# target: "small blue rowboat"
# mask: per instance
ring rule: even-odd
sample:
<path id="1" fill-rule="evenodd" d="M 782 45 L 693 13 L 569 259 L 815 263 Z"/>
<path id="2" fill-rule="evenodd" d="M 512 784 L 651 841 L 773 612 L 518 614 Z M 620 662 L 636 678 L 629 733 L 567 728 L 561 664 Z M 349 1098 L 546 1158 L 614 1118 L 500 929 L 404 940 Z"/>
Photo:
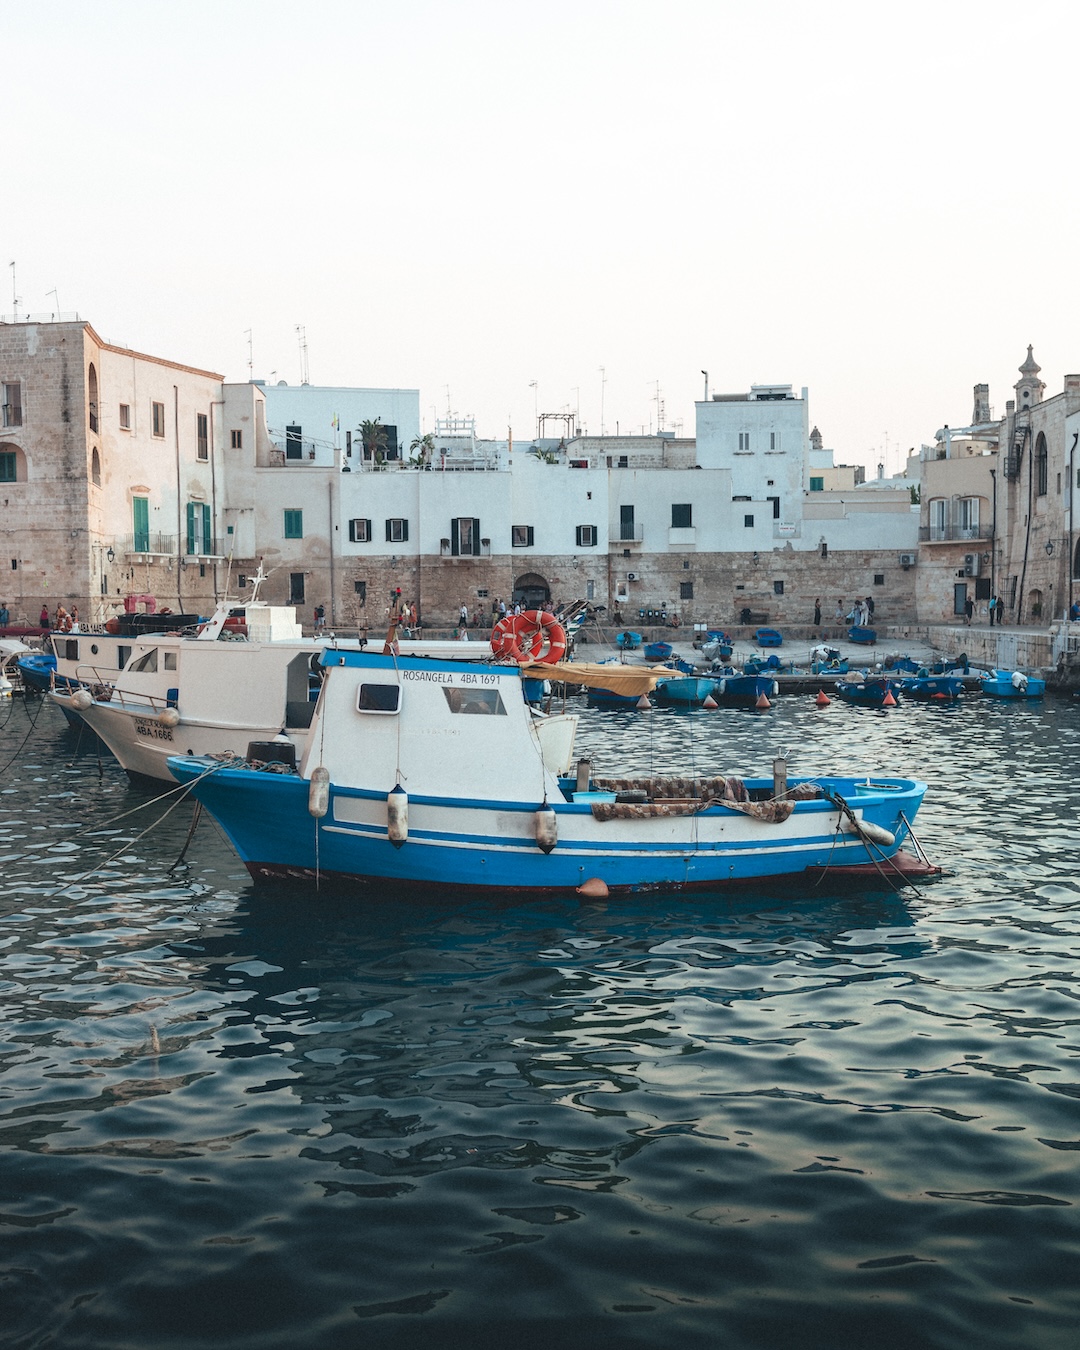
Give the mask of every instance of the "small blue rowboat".
<path id="1" fill-rule="evenodd" d="M 962 695 L 964 688 L 962 678 L 954 676 L 929 676 L 904 679 L 900 683 L 901 690 L 906 697 L 916 699 L 942 701 L 954 701 Z"/>
<path id="2" fill-rule="evenodd" d="M 699 706 L 712 695 L 716 682 L 713 677 L 678 676 L 658 683 L 655 690 L 655 696 L 659 702 L 666 704 L 676 704 L 682 706 Z"/>
<path id="3" fill-rule="evenodd" d="M 995 697 L 1015 699 L 1040 698 L 1045 694 L 1046 683 L 1044 679 L 1029 676 L 1020 671 L 994 670 L 981 677 L 981 686 L 984 693 Z"/>
<path id="4" fill-rule="evenodd" d="M 773 698 L 778 692 L 778 685 L 770 675 L 736 674 L 722 677 L 717 681 L 712 695 L 718 704 L 729 706 L 756 707 L 760 697 Z"/>
<path id="5" fill-rule="evenodd" d="M 627 630 L 618 635 L 616 642 L 619 648 L 625 650 L 632 650 L 641 646 L 643 636 L 639 633 Z"/>
<path id="6" fill-rule="evenodd" d="M 837 695 L 846 702 L 859 706 L 882 707 L 892 706 L 898 701 L 900 690 L 899 682 L 883 677 L 870 677 L 859 680 L 838 680 L 835 687 Z"/>
<path id="7" fill-rule="evenodd" d="M 645 658 L 651 662 L 661 663 L 666 661 L 672 656 L 673 648 L 670 643 L 661 641 L 647 644 L 644 649 Z"/>
<path id="8" fill-rule="evenodd" d="M 876 643 L 877 634 L 875 629 L 858 625 L 854 625 L 848 629 L 848 637 L 851 642 L 866 645 L 872 645 Z"/>
<path id="9" fill-rule="evenodd" d="M 782 645 L 783 641 L 782 634 L 776 630 L 767 628 L 760 628 L 756 630 L 756 641 L 759 646 L 766 647 L 778 647 Z"/>

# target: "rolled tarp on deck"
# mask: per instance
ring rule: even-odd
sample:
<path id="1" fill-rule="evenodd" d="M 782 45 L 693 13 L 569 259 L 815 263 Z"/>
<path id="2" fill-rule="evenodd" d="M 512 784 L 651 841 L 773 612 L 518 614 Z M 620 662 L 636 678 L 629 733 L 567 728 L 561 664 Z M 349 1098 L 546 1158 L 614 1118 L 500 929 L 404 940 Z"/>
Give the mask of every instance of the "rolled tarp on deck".
<path id="1" fill-rule="evenodd" d="M 560 662 L 551 665 L 532 663 L 521 667 L 522 678 L 557 681 L 604 689 L 627 697 L 650 693 L 660 681 L 671 678 L 678 673 L 667 667 L 642 667 L 595 663 Z"/>

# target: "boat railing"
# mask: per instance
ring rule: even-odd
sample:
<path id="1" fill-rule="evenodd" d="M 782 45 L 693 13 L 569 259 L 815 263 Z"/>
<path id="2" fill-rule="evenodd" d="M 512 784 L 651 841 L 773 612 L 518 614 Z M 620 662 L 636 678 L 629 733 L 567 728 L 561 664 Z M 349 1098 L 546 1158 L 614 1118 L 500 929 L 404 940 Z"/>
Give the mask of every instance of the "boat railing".
<path id="1" fill-rule="evenodd" d="M 81 664 L 76 667 L 75 677 L 81 686 L 89 690 L 96 702 L 114 703 L 126 709 L 137 707 L 148 707 L 155 713 L 167 708 L 177 706 L 178 689 L 170 688 L 163 694 L 143 690 L 137 691 L 124 689 L 115 683 L 111 677 L 112 672 L 104 672 L 94 666 Z"/>

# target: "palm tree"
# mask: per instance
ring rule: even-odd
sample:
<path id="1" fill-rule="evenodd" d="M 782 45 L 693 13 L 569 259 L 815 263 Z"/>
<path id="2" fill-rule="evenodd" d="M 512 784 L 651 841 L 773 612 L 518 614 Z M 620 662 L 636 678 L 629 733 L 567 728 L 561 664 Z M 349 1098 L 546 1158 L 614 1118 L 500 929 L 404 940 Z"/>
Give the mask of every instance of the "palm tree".
<path id="1" fill-rule="evenodd" d="M 435 450 L 435 442 L 433 432 L 424 434 L 416 434 L 410 444 L 411 463 L 415 465 L 425 465 L 430 462 Z"/>
<path id="2" fill-rule="evenodd" d="M 553 451 L 536 446 L 531 446 L 528 453 L 542 462 L 550 464 L 556 464 L 560 461 L 558 455 Z"/>
<path id="3" fill-rule="evenodd" d="M 383 462 L 388 442 L 388 434 L 386 429 L 381 423 L 380 418 L 362 421 L 358 430 L 364 450 L 364 458 Z"/>

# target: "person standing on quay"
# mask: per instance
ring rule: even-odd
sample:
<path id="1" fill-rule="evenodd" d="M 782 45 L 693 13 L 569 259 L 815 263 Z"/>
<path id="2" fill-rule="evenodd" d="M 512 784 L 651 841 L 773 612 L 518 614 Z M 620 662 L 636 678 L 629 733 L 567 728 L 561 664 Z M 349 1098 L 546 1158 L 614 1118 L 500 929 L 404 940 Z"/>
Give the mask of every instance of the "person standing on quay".
<path id="1" fill-rule="evenodd" d="M 821 602 L 820 598 L 815 598 L 814 605 L 814 613 L 813 622 L 815 627 L 820 627 L 821 621 Z"/>
<path id="2" fill-rule="evenodd" d="M 965 601 L 964 608 L 966 626 L 970 626 L 974 615 L 975 605 L 972 598 L 968 596 Z"/>

